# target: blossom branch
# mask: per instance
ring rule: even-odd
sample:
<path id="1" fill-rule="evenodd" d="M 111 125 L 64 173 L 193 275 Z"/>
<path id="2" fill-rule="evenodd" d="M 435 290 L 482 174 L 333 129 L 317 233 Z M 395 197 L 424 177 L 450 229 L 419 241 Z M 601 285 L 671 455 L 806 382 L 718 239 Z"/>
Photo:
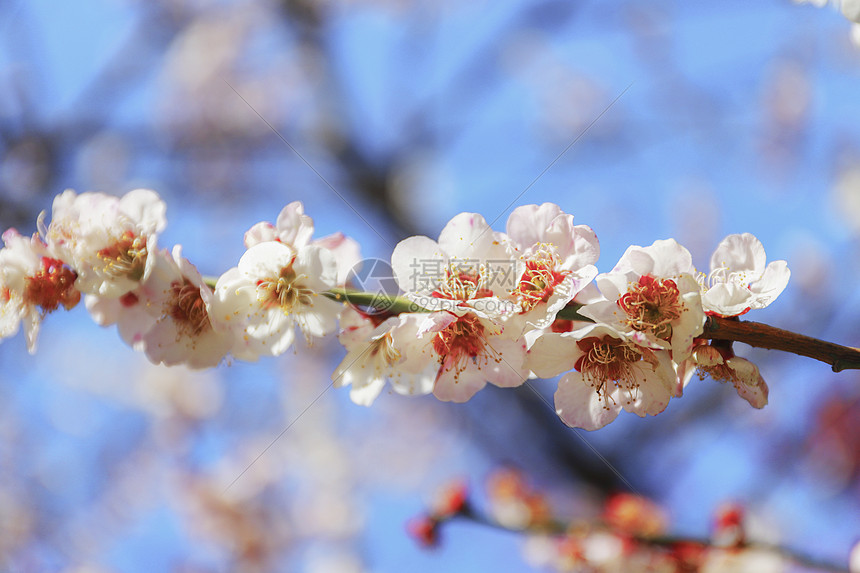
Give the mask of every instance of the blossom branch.
<path id="1" fill-rule="evenodd" d="M 639 535 L 626 531 L 618 531 L 609 524 L 602 521 L 587 522 L 581 521 L 566 523 L 555 520 L 539 523 L 523 528 L 512 527 L 476 510 L 471 504 L 465 504 L 462 510 L 452 515 L 437 518 L 437 526 L 455 519 L 461 519 L 503 531 L 521 534 L 525 533 L 541 535 L 575 535 L 579 532 L 584 533 L 603 532 L 619 536 L 641 545 L 673 551 L 683 547 L 693 547 L 704 550 L 757 551 L 772 553 L 803 567 L 821 571 L 848 573 L 848 568 L 829 561 L 815 558 L 777 544 L 748 541 L 741 541 L 727 545 L 705 537 L 674 535 Z"/>
<path id="2" fill-rule="evenodd" d="M 860 369 L 860 349 L 835 344 L 761 323 L 749 321 L 742 321 L 711 316 L 707 318 L 701 338 L 719 340 L 742 342 L 751 346 L 782 351 L 815 359 L 829 364 L 834 372 L 850 369 Z"/>
<path id="3" fill-rule="evenodd" d="M 830 364 L 834 372 L 850 369 L 860 369 L 860 349 L 839 345 L 762 323 L 708 316 L 700 338 L 740 342 L 756 347 L 782 351 L 815 359 Z M 337 288 L 324 294 L 335 300 L 397 314 L 404 312 L 430 312 L 404 297 Z M 583 305 L 578 303 L 571 303 L 558 313 L 558 319 L 593 322 L 593 320 L 578 313 Z"/>

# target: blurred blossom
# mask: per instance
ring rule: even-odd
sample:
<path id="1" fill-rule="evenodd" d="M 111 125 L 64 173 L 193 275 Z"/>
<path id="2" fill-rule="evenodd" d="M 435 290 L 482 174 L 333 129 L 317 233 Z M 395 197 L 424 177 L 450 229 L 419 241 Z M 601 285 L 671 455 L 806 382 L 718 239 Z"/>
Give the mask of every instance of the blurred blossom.
<path id="1" fill-rule="evenodd" d="M 806 66 L 799 61 L 783 60 L 777 61 L 766 78 L 763 87 L 763 103 L 764 121 L 762 139 L 762 145 L 766 157 L 779 166 L 781 172 L 790 172 L 796 163 L 797 156 L 802 150 L 808 128 L 813 94 Z"/>
<path id="2" fill-rule="evenodd" d="M 855 235 L 860 234 L 860 164 L 854 163 L 838 172 L 833 190 L 836 209 L 843 221 Z"/>

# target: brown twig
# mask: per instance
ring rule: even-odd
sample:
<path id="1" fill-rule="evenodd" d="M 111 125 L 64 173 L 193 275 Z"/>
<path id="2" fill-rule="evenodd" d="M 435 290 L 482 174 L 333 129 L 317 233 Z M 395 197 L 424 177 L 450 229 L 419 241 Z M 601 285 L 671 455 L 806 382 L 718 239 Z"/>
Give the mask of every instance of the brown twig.
<path id="1" fill-rule="evenodd" d="M 701 338 L 742 342 L 751 346 L 782 351 L 815 359 L 829 364 L 834 372 L 850 369 L 860 369 L 860 349 L 843 346 L 760 323 L 711 316 L 707 318 Z"/>

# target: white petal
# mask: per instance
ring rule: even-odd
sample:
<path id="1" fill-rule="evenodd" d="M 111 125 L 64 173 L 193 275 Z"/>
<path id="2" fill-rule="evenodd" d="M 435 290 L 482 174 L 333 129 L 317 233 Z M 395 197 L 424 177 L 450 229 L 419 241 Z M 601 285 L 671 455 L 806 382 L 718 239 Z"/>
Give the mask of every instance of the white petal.
<path id="1" fill-rule="evenodd" d="M 486 380 L 484 374 L 472 365 L 458 372 L 456 368 L 451 367 L 440 371 L 435 383 L 434 390 L 434 395 L 441 401 L 466 402 L 486 385 Z"/>
<path id="2" fill-rule="evenodd" d="M 291 247 L 279 242 L 265 242 L 253 246 L 246 251 L 239 260 L 238 267 L 243 273 L 255 279 L 276 278 L 280 276 L 281 270 L 290 265 L 294 258 L 295 252 Z"/>
<path id="3" fill-rule="evenodd" d="M 395 247 L 391 257 L 391 264 L 398 286 L 407 293 L 430 294 L 444 277 L 445 268 L 447 258 L 438 244 L 427 236 L 413 236 L 399 242 Z"/>
<path id="4" fill-rule="evenodd" d="M 119 201 L 120 210 L 136 223 L 135 227 L 145 234 L 160 233 L 166 226 L 166 204 L 155 191 L 144 189 L 136 189 L 125 194 Z"/>
<path id="5" fill-rule="evenodd" d="M 328 249 L 315 245 L 310 245 L 299 248 L 293 263 L 293 268 L 296 274 L 301 278 L 297 279 L 297 283 L 318 293 L 325 291 L 335 286 L 337 282 L 337 263 L 335 257 Z"/>
<path id="6" fill-rule="evenodd" d="M 577 372 L 570 372 L 561 378 L 555 396 L 555 402 L 556 412 L 565 424 L 572 427 L 582 428 L 589 431 L 601 428 L 612 421 L 617 417 L 620 407 L 610 399 L 601 400 L 595 389 L 583 381 L 581 374 Z"/>
<path id="7" fill-rule="evenodd" d="M 726 317 L 738 316 L 751 307 L 753 300 L 753 295 L 748 287 L 734 283 L 717 283 L 706 291 L 702 296 L 702 304 L 705 310 L 709 312 L 713 312 L 721 316 Z"/>
<path id="8" fill-rule="evenodd" d="M 491 347 L 493 352 L 489 353 L 489 360 L 485 363 L 479 357 L 479 364 L 485 372 L 486 379 L 491 383 L 500 387 L 517 387 L 524 383 L 528 377 L 529 369 L 524 366 L 526 350 L 524 340 L 505 340 L 498 337 L 491 337 L 487 344 Z"/>
<path id="9" fill-rule="evenodd" d="M 483 216 L 475 213 L 460 213 L 450 220 L 440 233 L 438 244 L 444 253 L 450 258 L 467 259 L 484 258 L 486 252 L 492 250 L 496 238 Z"/>
<path id="10" fill-rule="evenodd" d="M 761 277 L 750 284 L 749 290 L 755 295 L 755 299 L 751 307 L 757 309 L 766 307 L 778 297 L 786 287 L 790 278 L 790 271 L 785 261 L 780 260 L 769 263 Z"/>
<path id="11" fill-rule="evenodd" d="M 581 354 L 574 338 L 569 335 L 548 332 L 535 341 L 527 355 L 526 364 L 529 369 L 542 378 L 550 378 L 572 369 Z"/>
<path id="12" fill-rule="evenodd" d="M 743 234 L 732 234 L 723 239 L 717 247 L 710 260 L 711 270 L 725 268 L 733 272 L 745 272 L 757 277 L 765 270 L 766 255 L 763 246 L 757 238 L 748 232 Z"/>

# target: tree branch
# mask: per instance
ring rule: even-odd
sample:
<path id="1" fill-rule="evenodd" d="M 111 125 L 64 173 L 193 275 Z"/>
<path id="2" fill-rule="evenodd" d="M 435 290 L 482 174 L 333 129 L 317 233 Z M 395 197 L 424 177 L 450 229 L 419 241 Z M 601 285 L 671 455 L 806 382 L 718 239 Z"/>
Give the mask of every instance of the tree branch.
<path id="1" fill-rule="evenodd" d="M 705 324 L 704 331 L 699 338 L 742 342 L 751 346 L 782 351 L 815 359 L 829 364 L 834 372 L 850 369 L 860 369 L 860 349 L 835 344 L 761 323 L 709 316 Z"/>

